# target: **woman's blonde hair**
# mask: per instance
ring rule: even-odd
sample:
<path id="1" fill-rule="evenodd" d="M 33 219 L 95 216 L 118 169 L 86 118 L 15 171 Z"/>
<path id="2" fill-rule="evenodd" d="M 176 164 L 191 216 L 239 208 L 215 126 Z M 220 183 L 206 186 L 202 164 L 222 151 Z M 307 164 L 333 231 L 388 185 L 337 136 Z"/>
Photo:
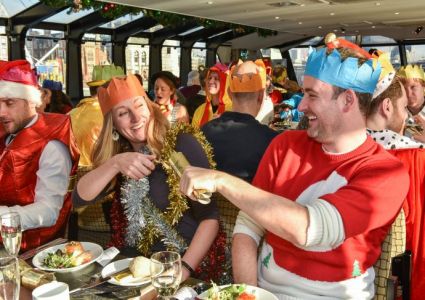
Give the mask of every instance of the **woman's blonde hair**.
<path id="1" fill-rule="evenodd" d="M 101 165 L 116 154 L 124 152 L 132 151 L 130 143 L 125 138 L 120 135 L 118 141 L 114 141 L 112 138 L 112 134 L 115 129 L 113 124 L 112 111 L 109 111 L 104 117 L 102 129 L 92 151 L 92 159 L 94 168 L 95 168 Z M 161 112 L 157 104 L 148 99 L 145 99 L 148 108 L 150 112 L 150 117 L 147 126 L 147 145 L 151 150 L 154 155 L 158 158 L 160 157 L 160 153 L 164 145 L 166 133 L 169 127 L 169 123 L 165 116 Z"/>

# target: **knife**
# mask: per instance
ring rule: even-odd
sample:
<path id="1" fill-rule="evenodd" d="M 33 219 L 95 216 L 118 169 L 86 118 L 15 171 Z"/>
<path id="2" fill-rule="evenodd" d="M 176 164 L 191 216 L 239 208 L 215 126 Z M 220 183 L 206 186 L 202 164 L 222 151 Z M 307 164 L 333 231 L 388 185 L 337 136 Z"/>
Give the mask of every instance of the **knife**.
<path id="1" fill-rule="evenodd" d="M 69 292 L 69 294 L 71 294 L 88 289 L 95 287 L 104 283 L 108 281 L 112 278 L 122 273 L 126 273 L 129 272 L 129 268 L 127 266 L 127 268 L 115 272 L 103 278 L 96 278 L 92 281 L 78 288 L 74 289 Z"/>
<path id="2" fill-rule="evenodd" d="M 27 260 L 31 258 L 37 254 L 37 253 L 42 251 L 50 247 L 54 246 L 67 242 L 67 239 L 62 238 L 58 238 L 38 247 L 34 249 L 32 249 L 20 255 L 19 256 L 20 259 Z"/>

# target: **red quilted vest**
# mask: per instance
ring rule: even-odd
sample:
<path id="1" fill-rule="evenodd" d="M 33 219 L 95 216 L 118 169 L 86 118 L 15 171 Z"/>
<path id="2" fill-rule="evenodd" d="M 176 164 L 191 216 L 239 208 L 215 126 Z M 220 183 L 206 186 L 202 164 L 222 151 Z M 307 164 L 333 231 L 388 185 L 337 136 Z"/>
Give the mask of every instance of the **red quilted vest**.
<path id="1" fill-rule="evenodd" d="M 45 146 L 52 140 L 57 140 L 69 147 L 73 164 L 72 172 L 75 172 L 78 160 L 78 152 L 71 129 L 71 124 L 69 116 L 56 114 L 39 114 L 39 118 L 33 126 L 22 129 L 14 139 L 12 143 L 5 147 L 5 136 L 0 137 L 0 205 L 5 206 L 12 206 L 17 205 L 24 206 L 33 203 L 37 178 L 36 173 L 38 169 L 39 159 Z M 23 233 L 21 249 L 23 251 L 34 248 L 63 234 L 68 220 L 72 205 L 70 197 L 70 193 L 67 193 L 57 221 L 54 226 L 27 230 Z"/>

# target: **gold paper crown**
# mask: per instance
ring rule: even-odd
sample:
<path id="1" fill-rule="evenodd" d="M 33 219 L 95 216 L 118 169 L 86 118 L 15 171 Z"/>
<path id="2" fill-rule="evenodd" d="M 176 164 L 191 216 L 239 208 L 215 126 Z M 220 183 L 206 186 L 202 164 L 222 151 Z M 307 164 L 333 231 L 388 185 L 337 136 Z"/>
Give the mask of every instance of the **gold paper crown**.
<path id="1" fill-rule="evenodd" d="M 398 71 L 397 75 L 403 78 L 410 79 L 418 79 L 425 80 L 425 76 L 424 71 L 421 66 L 417 65 L 412 65 L 410 64 L 405 67 L 401 67 Z"/>
<path id="2" fill-rule="evenodd" d="M 379 62 L 381 66 L 381 73 L 372 98 L 376 98 L 390 86 L 396 74 L 395 70 L 392 65 L 390 61 L 390 57 L 389 53 L 385 53 L 381 51 L 377 50 L 377 53 L 372 55 L 373 61 L 373 67 L 376 68 Z"/>
<path id="3" fill-rule="evenodd" d="M 259 59 L 254 62 L 257 66 L 257 73 L 244 74 L 238 75 L 240 74 L 235 74 L 239 65 L 243 63 L 240 60 L 237 65 L 232 67 L 230 74 L 230 83 L 229 87 L 231 92 L 256 92 L 261 90 L 265 88 L 266 82 L 266 69 L 264 64 L 262 60 Z"/>

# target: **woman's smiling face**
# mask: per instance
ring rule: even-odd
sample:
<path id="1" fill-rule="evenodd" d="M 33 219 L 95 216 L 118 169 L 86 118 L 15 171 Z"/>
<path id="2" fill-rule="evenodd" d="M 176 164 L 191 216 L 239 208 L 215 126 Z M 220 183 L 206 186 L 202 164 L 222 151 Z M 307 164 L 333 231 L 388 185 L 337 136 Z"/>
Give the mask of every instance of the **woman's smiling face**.
<path id="1" fill-rule="evenodd" d="M 113 107 L 112 112 L 113 123 L 117 131 L 125 138 L 129 141 L 135 150 L 141 145 L 145 143 L 147 139 L 147 128 L 151 113 L 147 105 L 147 103 L 144 97 L 141 96 L 136 98 L 123 101 Z"/>

